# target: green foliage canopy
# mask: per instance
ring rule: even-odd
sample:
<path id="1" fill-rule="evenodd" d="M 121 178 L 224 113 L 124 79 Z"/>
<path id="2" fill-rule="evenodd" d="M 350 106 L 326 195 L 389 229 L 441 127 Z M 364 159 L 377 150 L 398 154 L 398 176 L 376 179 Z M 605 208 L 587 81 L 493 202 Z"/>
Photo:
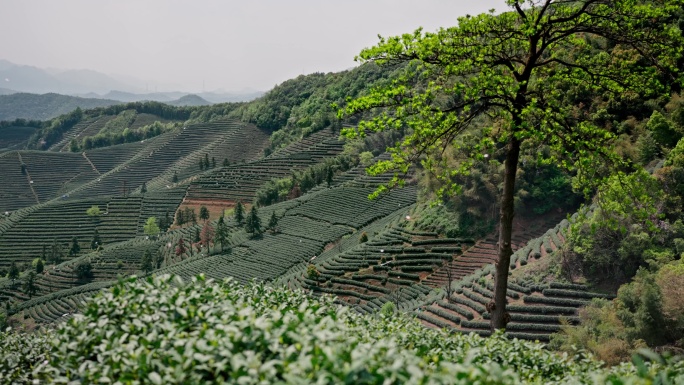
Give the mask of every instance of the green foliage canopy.
<path id="1" fill-rule="evenodd" d="M 454 173 L 466 173 L 473 162 L 463 162 L 458 169 L 444 163 L 441 152 L 458 138 L 476 118 L 485 114 L 494 124 L 480 128 L 485 132 L 481 142 L 467 149 L 473 160 L 481 159 L 488 149 L 511 140 L 534 142 L 529 146 L 548 145 L 553 150 L 549 155 L 567 169 L 578 170 L 588 181 L 597 153 L 612 157 L 610 150 L 614 134 L 578 115 L 574 106 L 565 104 L 564 93 L 569 87 L 581 85 L 584 92 L 608 97 L 631 93 L 648 97 L 666 93 L 667 89 L 658 75 L 658 69 L 676 73 L 676 59 L 681 56 L 681 33 L 668 22 L 682 1 L 665 1 L 662 6 L 634 0 L 607 1 L 587 0 L 568 2 L 549 0 L 509 1 L 513 11 L 498 15 L 486 14 L 458 18 L 458 25 L 431 33 L 418 30 L 411 34 L 381 39 L 377 46 L 364 49 L 357 58 L 361 61 L 390 65 L 409 62 L 404 75 L 387 86 L 374 88 L 369 95 L 350 101 L 339 113 L 344 116 L 375 109 L 378 117 L 360 122 L 358 128 L 344 130 L 350 136 L 363 136 L 372 131 L 410 127 L 412 131 L 399 146 L 392 148 L 393 159 L 379 162 L 371 169 L 375 173 L 390 171 L 406 172 L 412 162 L 419 161 L 446 183 L 445 192 L 456 193 L 459 187 L 450 183 Z M 599 35 L 614 43 L 614 47 L 594 56 L 590 44 Z M 643 57 L 654 60 L 655 66 L 644 65 Z M 397 176 L 389 186 L 402 182 Z"/>

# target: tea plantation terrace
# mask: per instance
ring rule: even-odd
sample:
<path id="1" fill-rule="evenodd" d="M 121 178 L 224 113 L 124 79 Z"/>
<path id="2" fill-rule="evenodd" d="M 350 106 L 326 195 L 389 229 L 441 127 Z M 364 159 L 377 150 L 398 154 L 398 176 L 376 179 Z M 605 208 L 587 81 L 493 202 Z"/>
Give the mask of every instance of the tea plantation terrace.
<path id="1" fill-rule="evenodd" d="M 507 334 L 513 337 L 535 340 L 548 341 L 551 333 L 559 331 L 564 320 L 571 323 L 578 322 L 577 313 L 580 307 L 586 305 L 593 298 L 614 298 L 612 294 L 591 292 L 586 286 L 556 282 L 536 283 L 522 278 L 509 283 L 508 294 L 508 310 L 511 316 L 511 321 L 507 327 Z M 493 264 L 489 264 L 458 281 L 453 294 L 448 298 L 442 292 L 442 298 L 424 306 L 415 313 L 428 326 L 440 328 L 444 327 L 463 332 L 473 332 L 483 335 L 489 335 L 489 314 L 485 308 L 493 299 Z M 568 220 L 564 220 L 540 237 L 530 241 L 516 252 L 511 261 L 511 267 L 515 269 L 548 256 L 563 244 L 563 233 L 569 224 Z"/>

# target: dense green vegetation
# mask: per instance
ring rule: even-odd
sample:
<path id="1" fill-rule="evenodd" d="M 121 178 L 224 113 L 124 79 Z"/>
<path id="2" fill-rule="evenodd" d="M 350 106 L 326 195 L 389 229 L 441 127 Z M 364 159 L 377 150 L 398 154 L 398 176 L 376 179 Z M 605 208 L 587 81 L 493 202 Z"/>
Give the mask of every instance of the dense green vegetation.
<path id="1" fill-rule="evenodd" d="M 342 103 L 347 97 L 356 97 L 362 95 L 370 86 L 383 83 L 394 77 L 393 73 L 372 64 L 367 64 L 348 71 L 337 73 L 302 75 L 294 79 L 289 80 L 277 86 L 262 97 L 237 109 L 232 115 L 261 127 L 274 131 L 271 137 L 267 154 L 332 125 L 338 130 L 342 127 L 337 119 L 334 105 Z"/>
<path id="2" fill-rule="evenodd" d="M 29 385 L 34 379 L 54 383 L 82 382 L 93 383 L 116 381 L 154 383 L 330 383 L 380 384 L 385 383 L 465 383 L 501 384 L 551 382 L 593 383 L 597 382 L 626 383 L 634 381 L 680 381 L 684 372 L 681 361 L 665 365 L 658 362 L 625 365 L 612 369 L 602 369 L 599 363 L 587 356 L 563 357 L 542 349 L 540 345 L 517 341 L 509 341 L 499 335 L 486 340 L 474 335 L 447 335 L 439 331 L 425 329 L 419 323 L 400 316 L 360 316 L 334 305 L 330 299 L 313 300 L 302 293 L 256 285 L 241 286 L 231 281 L 217 283 L 200 278 L 185 283 L 167 276 L 137 281 L 133 278 L 121 283 L 97 296 L 80 315 L 61 325 L 50 335 L 40 333 L 19 337 L 11 332 L 0 334 L 3 352 L 7 358 L 0 366 L 0 379 Z"/>

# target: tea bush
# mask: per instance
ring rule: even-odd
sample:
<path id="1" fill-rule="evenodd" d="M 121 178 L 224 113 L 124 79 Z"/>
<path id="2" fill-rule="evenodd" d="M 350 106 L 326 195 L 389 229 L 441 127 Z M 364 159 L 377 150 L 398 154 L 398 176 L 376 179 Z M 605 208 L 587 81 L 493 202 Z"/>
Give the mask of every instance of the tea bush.
<path id="1" fill-rule="evenodd" d="M 601 368 L 601 363 L 585 355 L 568 356 L 549 352 L 540 344 L 506 339 L 501 333 L 485 339 L 475 335 L 449 335 L 441 331 L 427 329 L 414 320 L 400 316 L 363 316 L 333 304 L 333 298 L 312 299 L 304 294 L 258 284 L 243 286 L 229 280 L 219 283 L 199 277 L 187 282 L 168 276 L 139 279 L 131 278 L 96 296 L 80 314 L 50 332 L 21 335 L 12 332 L 0 333 L 0 383 L 68 383 L 177 384 L 222 383 L 257 384 L 313 383 L 324 384 L 425 384 L 458 383 L 505 384 L 535 382 L 649 383 L 655 381 L 684 381 L 684 364 L 680 361 L 667 364 L 627 364 L 608 370 Z"/>

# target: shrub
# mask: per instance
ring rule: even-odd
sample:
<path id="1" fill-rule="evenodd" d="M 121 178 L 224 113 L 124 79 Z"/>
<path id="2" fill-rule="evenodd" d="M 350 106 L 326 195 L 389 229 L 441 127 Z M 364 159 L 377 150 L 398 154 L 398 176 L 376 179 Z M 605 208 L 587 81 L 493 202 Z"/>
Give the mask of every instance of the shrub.
<path id="1" fill-rule="evenodd" d="M 101 215 L 101 211 L 99 207 L 100 206 L 94 205 L 85 211 L 88 216 L 95 217 L 97 217 Z"/>

